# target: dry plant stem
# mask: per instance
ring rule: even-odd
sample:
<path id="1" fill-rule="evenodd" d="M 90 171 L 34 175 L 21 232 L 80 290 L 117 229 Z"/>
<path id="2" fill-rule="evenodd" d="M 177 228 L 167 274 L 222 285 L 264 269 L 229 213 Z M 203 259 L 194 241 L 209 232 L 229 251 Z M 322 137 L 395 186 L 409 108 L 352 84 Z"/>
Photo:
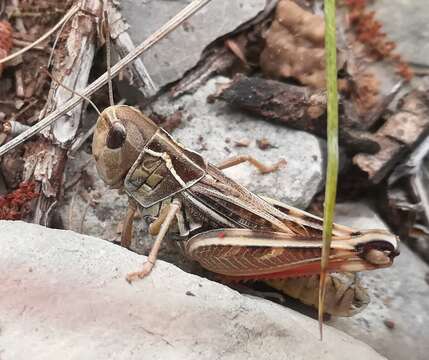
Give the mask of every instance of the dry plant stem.
<path id="1" fill-rule="evenodd" d="M 21 55 L 32 48 L 36 46 L 45 40 L 50 36 L 56 31 L 66 22 L 74 15 L 79 11 L 79 6 L 74 5 L 76 6 L 71 7 L 70 9 L 60 21 L 51 29 L 35 41 L 27 46 L 16 52 L 0 60 L 0 64 L 7 62 Z"/>
<path id="2" fill-rule="evenodd" d="M 96 17 L 83 13 L 74 17 L 64 43 L 60 47 L 54 58 L 52 74 L 54 79 L 58 79 L 65 87 L 59 85 L 56 81 L 52 82 L 48 100 L 41 114 L 52 111 L 72 97 L 68 88 L 78 91 L 86 86 L 95 53 L 97 26 Z M 36 159 L 32 153 L 24 155 L 25 167 L 29 168 L 36 162 L 33 174 L 27 172 L 26 176 L 32 176 L 39 183 L 41 195 L 36 205 L 33 221 L 40 224 L 49 223 L 49 209 L 52 203 L 56 202 L 60 196 L 62 185 L 62 178 L 67 158 L 67 149 L 76 136 L 77 131 L 84 108 L 83 106 L 79 106 L 60 118 L 50 129 L 49 142 L 43 141 L 39 146 Z M 86 0 L 84 9 L 93 14 L 101 14 L 101 0 Z M 83 2 L 79 0 L 79 4 L 83 6 Z"/>
<path id="3" fill-rule="evenodd" d="M 328 266 L 332 234 L 334 212 L 335 208 L 339 158 L 338 151 L 338 109 L 337 76 L 337 66 L 336 55 L 337 51 L 336 42 L 336 17 L 335 0 L 324 0 L 325 22 L 325 45 L 326 67 L 327 94 L 328 98 L 327 108 L 328 112 L 327 131 L 328 162 L 327 167 L 327 179 L 325 191 L 325 201 L 323 231 L 323 243 L 321 261 L 321 269 L 319 291 L 319 302 L 318 315 L 321 340 L 322 334 L 324 303 L 326 288 L 326 270 Z"/>
<path id="4" fill-rule="evenodd" d="M 195 0 L 174 17 L 144 41 L 130 53 L 122 59 L 111 68 L 112 77 L 116 76 L 125 67 L 136 59 L 143 53 L 167 35 L 187 19 L 204 6 L 208 4 L 211 0 Z M 82 101 L 81 97 L 75 96 L 65 102 L 63 106 L 51 113 L 32 127 L 29 131 L 22 134 L 6 144 L 0 147 L 0 156 L 1 156 L 38 133 L 42 130 L 50 125 L 58 119 L 63 114 L 69 111 Z M 107 73 L 105 73 L 81 91 L 81 94 L 88 97 L 107 83 L 108 79 Z"/>
<path id="5" fill-rule="evenodd" d="M 25 106 L 9 119 L 9 121 L 14 121 L 17 119 L 23 114 L 31 108 L 38 103 L 39 100 L 37 99 L 35 99 L 27 105 Z M 14 135 L 16 135 L 15 133 Z"/>
<path id="6" fill-rule="evenodd" d="M 30 42 L 17 39 L 13 39 L 13 45 L 16 47 L 25 47 L 32 44 Z M 32 47 L 34 51 L 35 50 L 42 51 L 47 51 L 48 49 L 47 47 L 43 46 L 37 46 L 37 45 Z"/>

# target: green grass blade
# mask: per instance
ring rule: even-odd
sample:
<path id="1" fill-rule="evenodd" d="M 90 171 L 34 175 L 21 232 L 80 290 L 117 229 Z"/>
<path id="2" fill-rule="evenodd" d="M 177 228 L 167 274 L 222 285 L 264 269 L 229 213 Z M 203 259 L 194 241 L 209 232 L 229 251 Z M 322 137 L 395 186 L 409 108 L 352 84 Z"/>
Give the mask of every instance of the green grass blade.
<path id="1" fill-rule="evenodd" d="M 336 57 L 337 53 L 336 40 L 336 15 L 335 0 L 324 0 L 325 28 L 325 45 L 326 67 L 327 93 L 327 146 L 328 154 L 325 195 L 323 238 L 323 243 L 321 265 L 321 272 L 319 288 L 319 311 L 318 315 L 319 319 L 320 335 L 322 339 L 322 333 L 325 290 L 326 270 L 328 262 L 332 233 L 333 222 L 335 206 L 339 163 L 338 136 L 338 104 L 337 81 L 337 61 Z"/>

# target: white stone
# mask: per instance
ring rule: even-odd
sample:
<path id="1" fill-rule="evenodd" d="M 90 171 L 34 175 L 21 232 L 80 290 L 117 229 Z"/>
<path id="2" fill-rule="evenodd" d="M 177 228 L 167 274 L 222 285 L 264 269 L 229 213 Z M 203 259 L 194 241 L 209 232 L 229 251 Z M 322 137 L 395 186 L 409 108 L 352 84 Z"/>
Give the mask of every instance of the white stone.
<path id="1" fill-rule="evenodd" d="M 225 286 L 184 272 L 172 265 L 159 261 L 150 277 L 130 285 L 123 279 L 127 272 L 138 270 L 145 258 L 108 242 L 68 231 L 54 230 L 21 222 L 0 221 L 0 354 L 2 360 L 99 359 L 163 359 L 232 359 L 236 360 L 267 359 L 384 359 L 370 347 L 329 326 L 324 326 L 324 340 L 320 342 L 317 322 L 291 310 L 267 301 L 243 296 Z"/>

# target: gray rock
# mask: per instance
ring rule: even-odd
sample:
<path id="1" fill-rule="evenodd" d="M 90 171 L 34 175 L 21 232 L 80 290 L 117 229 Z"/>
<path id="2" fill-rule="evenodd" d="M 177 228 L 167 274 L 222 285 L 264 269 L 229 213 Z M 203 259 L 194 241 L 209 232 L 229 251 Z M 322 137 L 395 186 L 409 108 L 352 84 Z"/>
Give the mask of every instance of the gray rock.
<path id="1" fill-rule="evenodd" d="M 327 323 L 369 344 L 386 357 L 392 360 L 420 360 L 427 359 L 429 352 L 429 286 L 425 280 L 425 276 L 429 271 L 429 267 L 421 260 L 405 245 L 401 244 L 401 255 L 395 259 L 395 263 L 391 268 L 368 272 L 362 275 L 362 283 L 369 291 L 371 302 L 364 311 L 350 319 L 342 318 L 336 318 Z M 378 216 L 365 203 L 347 203 L 337 205 L 337 222 L 359 229 L 386 228 L 386 226 Z M 389 326 L 395 327 L 391 330 Z"/>
<path id="2" fill-rule="evenodd" d="M 317 322 L 293 311 L 261 299 L 246 297 L 220 284 L 184 272 L 172 265 L 159 261 L 150 277 L 130 285 L 123 279 L 127 272 L 138 269 L 145 258 L 107 242 L 68 231 L 53 230 L 20 222 L 1 221 L 0 226 L 0 325 L 0 353 L 3 360 L 38 359 L 189 359 L 345 359 L 383 359 L 372 348 L 329 326 L 324 327 L 324 340 L 320 342 Z"/>
<path id="3" fill-rule="evenodd" d="M 218 87 L 226 83 L 230 80 L 221 76 L 212 79 L 192 95 L 186 95 L 174 101 L 167 98 L 160 100 L 155 106 L 155 112 L 163 114 L 173 113 L 177 109 L 182 109 L 185 115 L 180 127 L 173 132 L 173 137 L 191 149 L 197 151 L 209 161 L 215 164 L 236 155 L 250 155 L 268 165 L 273 164 L 282 159 L 286 160 L 287 164 L 277 171 L 269 174 L 261 175 L 251 164 L 245 163 L 225 170 L 226 174 L 256 193 L 278 199 L 291 205 L 306 208 L 315 194 L 322 187 L 324 180 L 324 162 L 325 142 L 313 135 L 264 121 L 263 119 L 253 117 L 240 111 L 235 111 L 223 102 L 218 102 L 211 104 L 207 102 L 207 97 L 215 93 Z M 256 140 L 266 138 L 273 147 L 262 151 L 256 144 Z M 235 142 L 245 139 L 250 141 L 249 147 L 236 147 Z"/>
<path id="4" fill-rule="evenodd" d="M 243 23 L 251 19 L 264 9 L 266 1 L 262 0 L 231 1 L 213 0 L 168 36 L 143 55 L 143 61 L 149 73 L 157 86 L 161 87 L 182 77 L 185 72 L 197 64 L 203 50 L 212 42 L 218 38 L 234 30 Z M 130 25 L 128 32 L 136 45 L 140 43 L 192 1 L 190 0 L 158 0 L 154 1 L 136 0 L 121 0 L 121 11 L 125 19 Z"/>
<path id="5" fill-rule="evenodd" d="M 429 23 L 428 19 L 429 9 L 429 2 L 426 0 L 379 0 L 374 2 L 373 9 L 375 10 L 376 18 L 382 22 L 383 26 L 383 30 L 388 36 L 392 40 L 398 45 L 396 51 L 403 56 L 406 61 L 417 64 L 429 66 Z"/>
<path id="6" fill-rule="evenodd" d="M 64 200 L 59 209 L 64 224 L 64 228 L 112 241 L 119 239 L 118 225 L 122 220 L 125 215 L 127 204 L 127 195 L 120 195 L 116 189 L 111 189 L 102 181 L 97 172 L 93 156 L 81 150 L 76 156 L 68 161 L 66 172 L 66 187 L 84 171 L 85 171 L 91 182 L 93 190 L 89 190 L 88 196 L 97 202 L 92 206 L 88 206 L 88 199 L 80 195 L 83 192 L 87 193 L 85 188 L 79 182 L 65 191 Z M 140 221 L 135 221 L 136 225 L 139 230 Z M 136 231 L 136 238 L 141 235 L 139 231 Z"/>

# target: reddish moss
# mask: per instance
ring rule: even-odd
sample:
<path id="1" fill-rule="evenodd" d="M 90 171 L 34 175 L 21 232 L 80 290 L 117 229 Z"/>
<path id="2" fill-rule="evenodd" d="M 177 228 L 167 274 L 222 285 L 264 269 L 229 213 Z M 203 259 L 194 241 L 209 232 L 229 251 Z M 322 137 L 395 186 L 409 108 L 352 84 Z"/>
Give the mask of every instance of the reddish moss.
<path id="1" fill-rule="evenodd" d="M 2 59 L 8 56 L 11 50 L 12 46 L 12 28 L 9 22 L 5 21 L 0 21 L 0 59 Z M 0 76 L 2 72 L 4 67 L 4 64 L 0 64 Z"/>
<path id="2" fill-rule="evenodd" d="M 39 195 L 35 190 L 35 182 L 22 182 L 16 190 L 4 196 L 0 196 L 0 220 L 17 220 L 22 219 L 25 214 L 28 210 L 28 205 L 30 201 L 38 197 Z"/>
<path id="3" fill-rule="evenodd" d="M 356 39 L 365 45 L 370 55 L 378 60 L 385 59 L 392 61 L 398 74 L 406 80 L 409 81 L 413 76 L 413 72 L 409 65 L 399 55 L 394 52 L 396 45 L 394 42 L 388 40 L 387 35 L 382 30 L 382 24 L 375 19 L 375 12 L 367 10 L 367 0 L 344 0 L 344 4 L 349 8 L 349 19 L 351 27 L 356 35 Z"/>

